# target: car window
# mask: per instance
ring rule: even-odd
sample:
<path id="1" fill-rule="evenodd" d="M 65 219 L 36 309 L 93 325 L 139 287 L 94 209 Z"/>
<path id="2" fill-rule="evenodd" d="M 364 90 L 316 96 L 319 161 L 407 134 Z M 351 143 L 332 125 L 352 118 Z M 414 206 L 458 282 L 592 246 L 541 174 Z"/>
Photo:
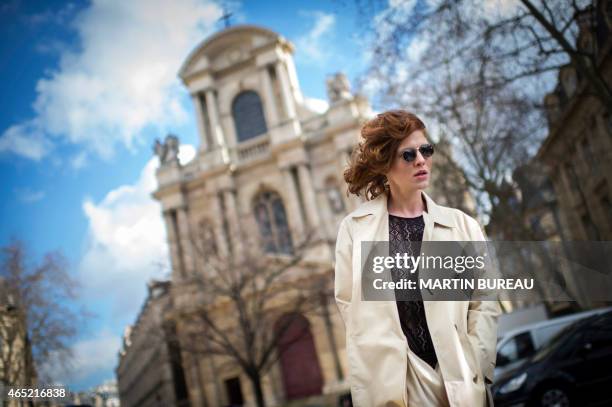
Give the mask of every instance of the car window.
<path id="1" fill-rule="evenodd" d="M 496 366 L 504 366 L 516 360 L 517 358 L 517 349 L 515 339 L 511 338 L 498 350 L 497 355 L 497 359 Z"/>
<path id="2" fill-rule="evenodd" d="M 519 359 L 521 359 L 530 356 L 534 353 L 534 346 L 532 338 L 530 332 L 526 332 L 516 336 L 515 341 L 516 341 L 517 355 Z"/>
<path id="3" fill-rule="evenodd" d="M 530 356 L 534 351 L 533 341 L 529 332 L 525 332 L 517 335 L 509 340 L 499 349 L 497 365 L 499 366 L 503 366 L 524 358 Z"/>
<path id="4" fill-rule="evenodd" d="M 586 336 L 591 346 L 592 351 L 598 351 L 604 349 L 608 349 L 612 348 L 612 318 L 608 317 L 598 318 L 589 328 L 589 332 Z"/>
<path id="5" fill-rule="evenodd" d="M 542 360 L 555 350 L 560 344 L 575 334 L 576 328 L 581 322 L 577 322 L 567 326 L 558 332 L 535 353 L 532 360 L 535 362 Z"/>
<path id="6" fill-rule="evenodd" d="M 571 324 L 571 322 L 564 323 L 560 323 L 552 325 L 539 328 L 536 333 L 538 341 L 541 345 L 546 343 L 556 334 L 562 329 Z"/>

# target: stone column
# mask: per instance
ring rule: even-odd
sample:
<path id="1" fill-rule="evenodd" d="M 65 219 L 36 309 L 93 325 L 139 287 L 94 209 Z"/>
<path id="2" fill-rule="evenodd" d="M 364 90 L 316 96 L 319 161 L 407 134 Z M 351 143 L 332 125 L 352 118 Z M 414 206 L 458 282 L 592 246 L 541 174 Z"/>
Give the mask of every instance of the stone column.
<path id="1" fill-rule="evenodd" d="M 177 222 L 180 240 L 182 249 L 183 263 L 186 275 L 192 275 L 196 269 L 195 256 L 192 238 L 191 227 L 189 221 L 187 209 L 185 207 L 177 209 Z"/>
<path id="2" fill-rule="evenodd" d="M 306 213 L 309 226 L 315 230 L 320 224 L 320 217 L 317 209 L 318 205 L 317 205 L 314 187 L 311 174 L 309 169 L 305 163 L 302 163 L 297 166 L 299 183 L 301 188 Z"/>
<path id="3" fill-rule="evenodd" d="M 216 146 L 221 147 L 226 145 L 223 134 L 222 128 L 220 124 L 220 119 L 217 105 L 216 100 L 213 89 L 207 89 L 205 92 L 207 110 L 212 134 L 212 138 Z"/>
<path id="4" fill-rule="evenodd" d="M 173 273 L 173 276 L 177 276 L 179 279 L 185 276 L 185 271 L 182 256 L 182 252 L 180 239 L 180 235 L 177 223 L 176 214 L 175 210 L 169 210 L 164 212 L 164 219 L 166 224 L 167 236 L 169 247 L 171 264 Z"/>
<path id="5" fill-rule="evenodd" d="M 223 190 L 226 213 L 225 213 L 229 228 L 231 242 L 233 249 L 234 256 L 239 255 L 243 251 L 242 244 L 240 225 L 241 220 L 238 212 L 236 199 L 234 190 L 229 189 Z"/>
<path id="6" fill-rule="evenodd" d="M 287 72 L 281 61 L 275 63 L 275 67 L 276 75 L 280 83 L 282 100 L 285 111 L 287 115 L 286 119 L 294 119 L 296 116 L 295 102 L 291 91 L 291 87 Z"/>
<path id="7" fill-rule="evenodd" d="M 221 194 L 216 193 L 214 201 L 217 222 L 215 222 L 215 233 L 218 238 L 217 241 L 219 244 L 219 254 L 223 256 L 228 256 L 230 252 L 230 246 L 229 236 L 226 235 L 224 228 L 225 210 L 223 204 L 221 200 Z"/>
<path id="8" fill-rule="evenodd" d="M 302 212 L 300 208 L 300 197 L 293 178 L 290 167 L 284 167 L 282 171 L 283 176 L 287 190 L 287 196 L 290 202 L 286 202 L 287 217 L 291 220 L 292 224 L 289 226 L 293 229 L 292 238 L 295 240 L 303 232 L 305 227 Z"/>
<path id="9" fill-rule="evenodd" d="M 204 115 L 204 110 L 202 106 L 202 103 L 199 92 L 191 95 L 192 101 L 194 105 L 197 125 L 200 142 L 199 150 L 205 151 L 210 149 L 208 142 L 209 136 L 208 138 Z"/>
<path id="10" fill-rule="evenodd" d="M 279 116 L 277 108 L 277 102 L 274 95 L 273 86 L 268 66 L 264 66 L 260 71 L 260 78 L 263 84 L 263 94 L 265 109 L 268 114 L 268 127 L 271 128 L 276 127 L 279 121 Z"/>
<path id="11" fill-rule="evenodd" d="M 208 401 L 206 395 L 205 389 L 205 385 L 202 380 L 200 365 L 198 358 L 194 356 L 191 356 L 192 374 L 194 384 L 193 388 L 190 388 L 190 393 L 195 393 L 197 401 L 198 401 L 197 405 L 204 407 L 208 407 Z"/>
<path id="12" fill-rule="evenodd" d="M 208 352 L 210 345 L 208 339 L 205 337 L 203 338 L 205 349 L 207 352 L 208 362 L 208 366 L 211 374 L 206 374 L 205 381 L 212 380 L 214 385 L 214 389 L 216 405 L 220 406 L 224 404 L 223 402 L 224 398 L 219 381 L 220 381 L 220 377 L 214 355 Z"/>

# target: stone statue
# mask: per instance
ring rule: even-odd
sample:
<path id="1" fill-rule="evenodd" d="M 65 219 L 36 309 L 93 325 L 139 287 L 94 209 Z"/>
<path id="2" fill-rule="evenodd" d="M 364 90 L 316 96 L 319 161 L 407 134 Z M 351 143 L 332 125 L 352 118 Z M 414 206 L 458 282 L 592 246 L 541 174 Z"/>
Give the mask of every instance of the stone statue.
<path id="1" fill-rule="evenodd" d="M 352 96 L 350 88 L 350 84 L 345 74 L 341 72 L 338 72 L 333 75 L 328 77 L 326 81 L 327 90 L 328 98 L 332 104 L 333 104 L 342 100 L 348 100 L 352 99 Z"/>
<path id="2" fill-rule="evenodd" d="M 178 163 L 179 141 L 178 137 L 169 133 L 162 144 L 157 138 L 153 147 L 154 153 L 158 156 L 160 161 L 160 165 L 163 166 L 172 163 Z"/>

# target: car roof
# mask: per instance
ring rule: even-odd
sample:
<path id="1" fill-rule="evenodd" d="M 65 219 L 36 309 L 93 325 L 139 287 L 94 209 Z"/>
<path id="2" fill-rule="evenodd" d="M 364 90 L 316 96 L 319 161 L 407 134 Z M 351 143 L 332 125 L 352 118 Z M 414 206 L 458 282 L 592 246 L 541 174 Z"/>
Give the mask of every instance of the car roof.
<path id="1" fill-rule="evenodd" d="M 602 313 L 597 313 L 578 320 L 570 324 L 563 328 L 566 332 L 565 337 L 554 346 L 557 347 L 561 346 L 576 337 L 572 334 L 579 330 L 586 325 L 590 325 L 612 317 L 612 310 L 609 310 Z M 501 374 L 499 378 L 496 377 L 496 381 L 500 383 L 506 379 L 515 375 L 520 371 L 522 371 L 529 366 L 533 366 L 528 362 L 526 362 L 512 369 Z M 536 355 L 533 355 L 527 359 L 530 360 Z"/>
<path id="2" fill-rule="evenodd" d="M 612 318 L 612 311 L 605 311 L 607 312 L 597 314 L 586 319 L 585 322 L 589 323 L 599 323 L 600 321 L 604 321 L 608 319 Z"/>
<path id="3" fill-rule="evenodd" d="M 603 321 L 611 317 L 612 317 L 612 311 L 607 311 L 603 313 L 598 313 L 587 317 L 583 319 L 580 319 L 574 322 L 569 324 L 566 328 L 567 328 L 566 333 L 572 333 L 587 326 L 596 324 L 601 321 Z"/>
<path id="4" fill-rule="evenodd" d="M 512 337 L 518 334 L 544 327 L 561 323 L 571 323 L 573 320 L 585 318 L 589 318 L 593 316 L 600 315 L 603 313 L 608 313 L 612 311 L 612 307 L 608 307 L 606 308 L 602 308 L 591 310 L 581 312 L 562 316 L 543 321 L 539 321 L 534 323 L 528 324 L 521 327 L 510 330 L 502 334 L 498 339 L 500 340 L 506 338 Z"/>

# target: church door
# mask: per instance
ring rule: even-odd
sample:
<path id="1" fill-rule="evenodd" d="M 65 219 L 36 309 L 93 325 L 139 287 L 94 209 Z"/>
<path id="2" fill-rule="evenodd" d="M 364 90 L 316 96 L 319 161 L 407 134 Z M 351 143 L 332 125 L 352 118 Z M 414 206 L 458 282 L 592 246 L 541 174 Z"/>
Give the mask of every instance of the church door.
<path id="1" fill-rule="evenodd" d="M 309 396 L 321 394 L 323 382 L 321 369 L 319 363 L 318 358 L 308 320 L 303 315 L 285 315 L 283 321 L 289 322 L 289 327 L 282 335 L 279 341 L 280 361 L 282 372 L 284 388 L 287 400 L 297 399 Z"/>

